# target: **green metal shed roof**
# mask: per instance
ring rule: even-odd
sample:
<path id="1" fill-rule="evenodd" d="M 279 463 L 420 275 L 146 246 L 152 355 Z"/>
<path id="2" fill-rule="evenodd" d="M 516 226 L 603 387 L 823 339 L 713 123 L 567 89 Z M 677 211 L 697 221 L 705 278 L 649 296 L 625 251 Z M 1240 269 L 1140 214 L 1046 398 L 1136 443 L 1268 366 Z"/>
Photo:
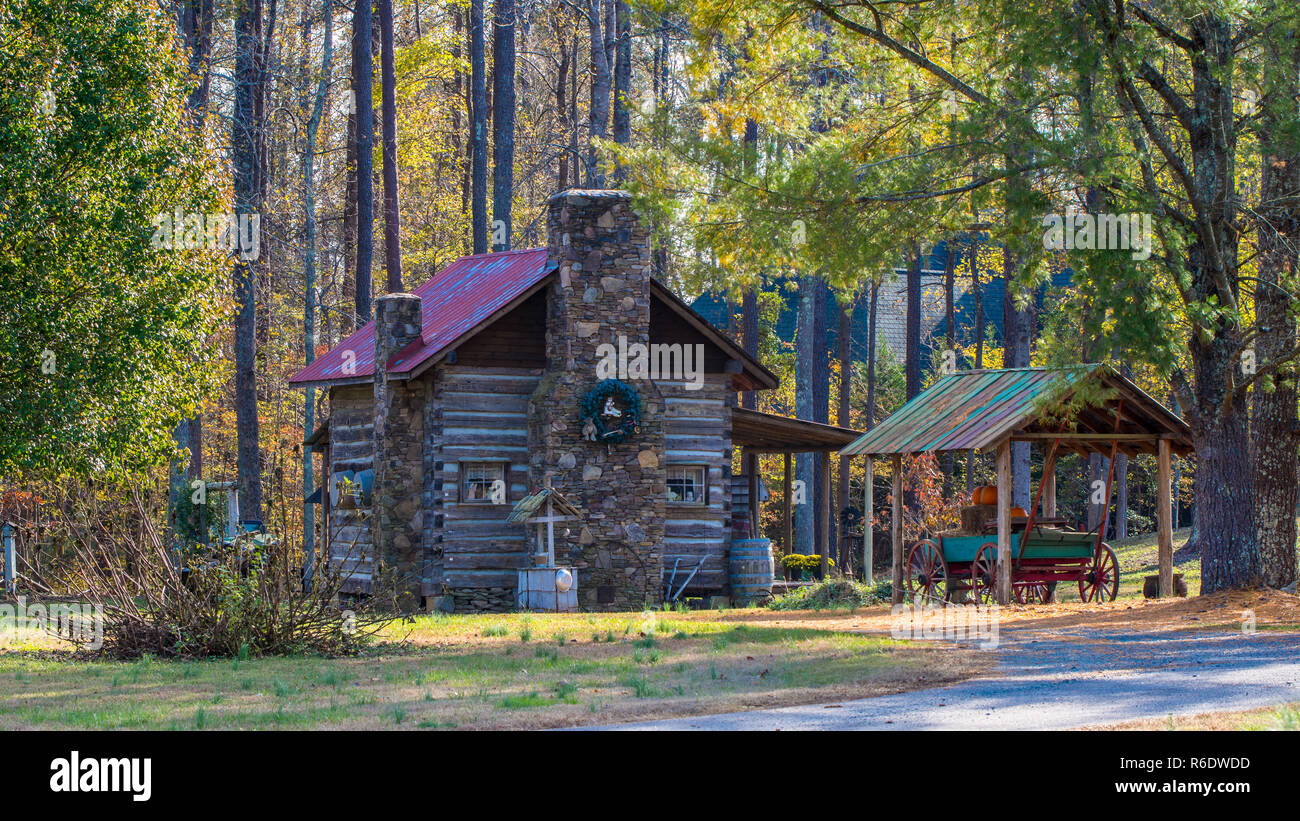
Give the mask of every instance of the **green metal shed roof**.
<path id="1" fill-rule="evenodd" d="M 1061 432 L 1061 411 L 1068 409 L 1066 431 L 1082 435 L 1115 433 L 1118 415 L 1118 432 L 1128 437 L 1123 450 L 1154 452 L 1156 439 L 1169 438 L 1176 452 L 1185 453 L 1191 450 L 1191 431 L 1181 419 L 1112 368 L 1102 363 L 1050 369 L 1036 368 L 966 371 L 946 376 L 841 451 L 841 455 L 888 455 L 990 448 L 1011 434 Z M 1108 453 L 1110 443 L 1099 440 L 1073 440 L 1070 449 Z"/>

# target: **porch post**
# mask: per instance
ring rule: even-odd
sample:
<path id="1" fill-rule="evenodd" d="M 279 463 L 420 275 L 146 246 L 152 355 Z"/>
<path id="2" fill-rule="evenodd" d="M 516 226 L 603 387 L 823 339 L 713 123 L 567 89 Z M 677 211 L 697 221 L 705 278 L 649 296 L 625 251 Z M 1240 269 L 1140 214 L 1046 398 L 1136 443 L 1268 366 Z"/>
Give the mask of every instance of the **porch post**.
<path id="1" fill-rule="evenodd" d="M 901 456 L 895 453 L 892 457 L 893 481 L 892 494 L 891 544 L 892 550 L 892 604 L 901 604 L 903 600 L 904 556 L 903 544 L 902 505 L 903 490 Z"/>
<path id="2" fill-rule="evenodd" d="M 822 579 L 826 579 L 829 574 L 829 561 L 830 521 L 831 460 L 830 454 L 826 453 L 823 462 L 822 474 L 819 479 L 821 500 L 820 513 L 821 534 L 819 539 L 818 550 L 820 558 L 820 574 Z"/>
<path id="3" fill-rule="evenodd" d="M 864 495 L 864 512 L 863 556 L 864 582 L 869 585 L 873 583 L 872 570 L 873 561 L 874 535 L 872 524 L 874 513 L 873 472 L 873 460 L 869 455 L 866 459 L 866 471 Z"/>
<path id="4" fill-rule="evenodd" d="M 784 494 L 783 515 L 783 525 L 784 547 L 787 554 L 793 551 L 792 524 L 792 455 L 787 451 L 784 455 L 784 469 L 783 490 Z"/>
<path id="5" fill-rule="evenodd" d="M 1011 601 L 1011 530 L 1010 515 L 1012 484 L 1011 469 L 1011 448 L 1010 439 L 1006 438 L 998 444 L 996 450 L 997 482 L 997 573 L 996 596 L 997 602 L 1003 606 Z"/>
<path id="6" fill-rule="evenodd" d="M 1171 470 L 1171 453 L 1170 442 L 1162 437 L 1158 442 L 1157 511 L 1158 559 L 1159 588 L 1160 598 L 1173 597 L 1172 532 Z"/>

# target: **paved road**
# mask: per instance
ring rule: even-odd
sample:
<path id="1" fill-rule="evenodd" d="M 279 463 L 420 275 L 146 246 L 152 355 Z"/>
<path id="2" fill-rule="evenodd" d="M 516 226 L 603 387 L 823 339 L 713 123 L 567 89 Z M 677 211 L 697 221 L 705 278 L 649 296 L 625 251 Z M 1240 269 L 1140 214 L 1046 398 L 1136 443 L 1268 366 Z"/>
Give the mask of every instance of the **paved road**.
<path id="1" fill-rule="evenodd" d="M 1019 730 L 1061 729 L 1147 718 L 1253 708 L 1300 700 L 1300 635 L 1260 632 L 1248 636 L 1238 632 L 1139 634 L 1080 629 L 1074 641 L 1033 633 L 1019 634 L 1004 627 L 999 655 L 1000 671 L 992 676 L 943 687 L 828 705 L 811 705 L 620 725 L 603 728 L 633 730 L 895 730 L 992 729 Z"/>

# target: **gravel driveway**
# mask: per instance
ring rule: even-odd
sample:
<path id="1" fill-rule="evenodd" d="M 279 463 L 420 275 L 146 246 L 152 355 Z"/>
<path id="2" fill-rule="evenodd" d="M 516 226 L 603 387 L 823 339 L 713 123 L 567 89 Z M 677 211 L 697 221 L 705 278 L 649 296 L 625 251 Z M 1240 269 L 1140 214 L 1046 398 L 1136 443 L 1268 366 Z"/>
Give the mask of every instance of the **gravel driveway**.
<path id="1" fill-rule="evenodd" d="M 733 713 L 612 726 L 598 729 L 645 730 L 861 730 L 1062 729 L 1155 717 L 1256 708 L 1300 699 L 1300 633 L 1258 632 L 1248 635 L 1238 631 L 1136 633 L 1087 629 L 1023 632 L 1003 627 L 998 670 L 993 675 L 944 687 L 854 701 Z"/>

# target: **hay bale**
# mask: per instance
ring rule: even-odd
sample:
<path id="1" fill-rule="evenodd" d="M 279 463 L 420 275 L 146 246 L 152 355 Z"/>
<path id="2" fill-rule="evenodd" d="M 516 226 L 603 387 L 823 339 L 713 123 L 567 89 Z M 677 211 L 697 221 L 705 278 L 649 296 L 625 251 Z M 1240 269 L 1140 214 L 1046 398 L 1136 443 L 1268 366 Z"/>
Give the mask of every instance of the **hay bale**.
<path id="1" fill-rule="evenodd" d="M 966 535 L 982 535 L 985 523 L 997 515 L 997 505 L 968 505 L 962 507 L 959 514 L 961 531 Z"/>
<path id="2" fill-rule="evenodd" d="M 1160 597 L 1159 590 L 1159 577 L 1157 573 L 1153 575 L 1146 575 L 1144 579 L 1143 592 L 1144 598 L 1151 599 L 1155 599 Z M 1175 597 L 1186 597 L 1188 594 L 1188 588 L 1182 573 L 1175 573 L 1173 577 L 1173 585 Z"/>

